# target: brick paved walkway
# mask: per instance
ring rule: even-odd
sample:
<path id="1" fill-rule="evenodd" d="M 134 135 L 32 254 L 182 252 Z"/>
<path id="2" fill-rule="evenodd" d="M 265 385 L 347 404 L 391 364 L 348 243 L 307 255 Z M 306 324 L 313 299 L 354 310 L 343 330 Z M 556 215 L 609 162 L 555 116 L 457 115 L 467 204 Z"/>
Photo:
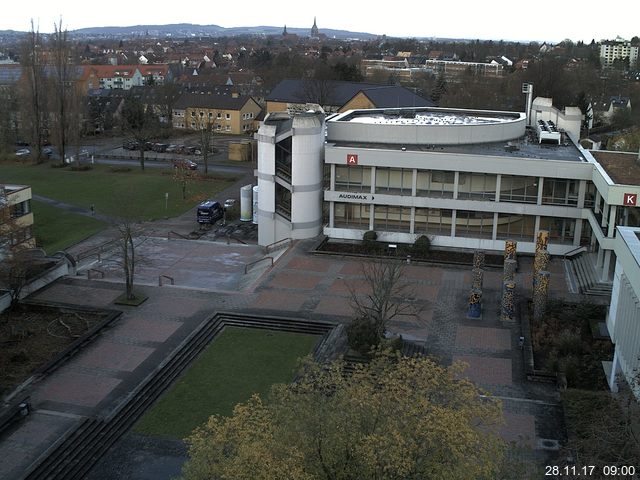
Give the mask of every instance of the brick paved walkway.
<path id="1" fill-rule="evenodd" d="M 13 478 L 57 438 L 87 416 L 99 417 L 107 414 L 195 328 L 216 310 L 234 310 L 254 313 L 261 312 L 313 319 L 329 319 L 348 322 L 352 316 L 350 289 L 361 295 L 366 292 L 361 262 L 337 256 L 317 256 L 307 253 L 317 241 L 299 241 L 267 272 L 249 281 L 240 267 L 261 256 L 257 247 L 188 244 L 196 261 L 184 262 L 184 258 L 161 251 L 168 242 L 155 239 L 149 246 L 158 253 L 158 263 L 149 267 L 142 279 L 149 279 L 170 266 L 178 278 L 191 279 L 179 287 L 138 287 L 150 298 L 138 308 L 124 307 L 122 317 L 91 345 L 44 380 L 33 385 L 30 390 L 36 413 L 24 421 L 17 430 L 0 441 L 0 478 Z M 517 346 L 521 331 L 518 323 L 504 324 L 499 319 L 501 273 L 489 270 L 485 275 L 482 319 L 473 321 L 466 317 L 468 293 L 471 281 L 470 268 L 446 268 L 414 264 L 406 266 L 404 277 L 412 286 L 415 300 L 422 308 L 418 315 L 395 318 L 389 329 L 425 346 L 430 353 L 447 365 L 457 360 L 469 363 L 465 375 L 502 400 L 506 423 L 501 432 L 505 439 L 534 446 L 538 438 L 558 438 L 558 397 L 554 389 L 545 385 L 530 385 L 524 380 L 522 353 Z M 115 277 L 108 281 L 90 281 L 80 278 L 60 280 L 37 294 L 36 299 L 113 308 L 113 301 L 123 290 Z M 525 258 L 516 277 L 520 296 L 530 290 L 530 265 Z M 560 266 L 552 262 L 554 295 L 562 296 L 566 289 Z M 207 286 L 206 291 L 191 288 L 203 279 Z M 211 258 L 212 252 L 217 252 L 218 258 Z"/>

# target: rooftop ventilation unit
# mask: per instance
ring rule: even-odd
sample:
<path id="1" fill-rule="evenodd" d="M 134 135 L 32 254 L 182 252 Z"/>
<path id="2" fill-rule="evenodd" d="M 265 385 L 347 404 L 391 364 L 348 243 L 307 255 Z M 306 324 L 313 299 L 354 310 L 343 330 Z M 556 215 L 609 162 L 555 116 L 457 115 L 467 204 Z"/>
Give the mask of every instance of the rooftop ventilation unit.
<path id="1" fill-rule="evenodd" d="M 538 120 L 537 124 L 537 128 L 538 136 L 539 143 L 552 143 L 560 145 L 561 141 L 561 135 L 553 121 Z"/>

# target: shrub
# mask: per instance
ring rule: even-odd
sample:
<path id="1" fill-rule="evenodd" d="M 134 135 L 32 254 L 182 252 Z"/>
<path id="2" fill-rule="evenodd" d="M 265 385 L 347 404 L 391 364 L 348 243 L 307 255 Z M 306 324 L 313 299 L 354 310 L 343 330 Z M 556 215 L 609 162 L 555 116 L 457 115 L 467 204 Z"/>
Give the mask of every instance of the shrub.
<path id="1" fill-rule="evenodd" d="M 360 317 L 355 319 L 352 323 L 347 326 L 346 330 L 349 347 L 356 351 L 362 355 L 368 355 L 372 348 L 376 347 L 380 344 L 381 338 L 375 323 L 363 317 Z"/>
<path id="2" fill-rule="evenodd" d="M 373 242 L 377 240 L 377 233 L 374 231 L 366 231 L 363 235 L 363 241 L 368 242 Z"/>
<path id="3" fill-rule="evenodd" d="M 415 241 L 413 245 L 413 255 L 419 258 L 426 258 L 430 250 L 431 240 L 425 235 L 420 235 Z"/>

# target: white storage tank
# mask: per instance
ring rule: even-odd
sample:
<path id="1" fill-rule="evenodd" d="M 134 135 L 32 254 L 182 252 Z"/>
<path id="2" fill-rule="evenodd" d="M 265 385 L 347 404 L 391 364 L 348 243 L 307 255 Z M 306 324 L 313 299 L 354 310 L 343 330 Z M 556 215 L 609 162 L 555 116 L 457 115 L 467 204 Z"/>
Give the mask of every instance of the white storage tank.
<path id="1" fill-rule="evenodd" d="M 252 221 L 252 212 L 253 194 L 252 196 L 253 187 L 251 184 L 241 187 L 240 196 L 240 220 L 245 222 Z"/>

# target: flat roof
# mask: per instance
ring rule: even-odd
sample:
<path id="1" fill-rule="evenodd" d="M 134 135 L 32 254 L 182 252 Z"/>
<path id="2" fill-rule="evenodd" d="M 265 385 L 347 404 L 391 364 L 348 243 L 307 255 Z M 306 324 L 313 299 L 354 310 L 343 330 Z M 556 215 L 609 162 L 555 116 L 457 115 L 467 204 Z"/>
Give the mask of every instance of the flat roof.
<path id="1" fill-rule="evenodd" d="M 640 162 L 638 159 L 638 153 L 605 151 L 591 151 L 592 155 L 596 160 L 605 170 L 612 180 L 617 184 L 640 185 Z"/>
<path id="2" fill-rule="evenodd" d="M 515 158 L 534 158 L 544 160 L 554 160 L 580 162 L 587 162 L 584 156 L 574 143 L 569 141 L 559 145 L 551 144 L 539 144 L 535 132 L 528 128 L 524 136 L 505 142 L 500 142 L 454 145 L 422 145 L 378 143 L 364 143 L 337 141 L 328 143 L 340 147 L 369 148 L 373 149 L 392 150 L 420 151 L 429 152 L 455 153 L 471 155 L 480 155 Z"/>
<path id="3" fill-rule="evenodd" d="M 476 125 L 497 124 L 511 122 L 520 118 L 518 113 L 450 109 L 428 108 L 400 108 L 396 109 L 355 110 L 333 120 L 341 122 L 353 122 L 369 124 L 412 125 Z"/>

